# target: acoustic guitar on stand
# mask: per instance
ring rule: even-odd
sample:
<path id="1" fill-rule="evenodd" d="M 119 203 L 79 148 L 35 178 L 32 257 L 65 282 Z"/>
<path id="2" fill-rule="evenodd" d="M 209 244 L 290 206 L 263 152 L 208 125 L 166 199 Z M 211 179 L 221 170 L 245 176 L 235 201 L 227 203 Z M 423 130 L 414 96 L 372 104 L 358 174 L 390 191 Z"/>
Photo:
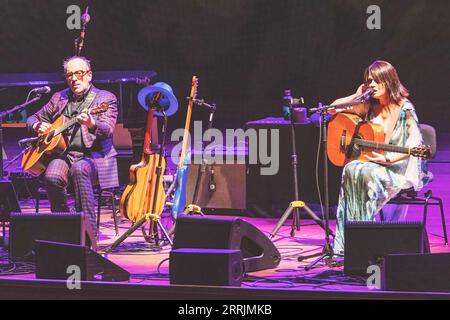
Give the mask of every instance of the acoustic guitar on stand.
<path id="1" fill-rule="evenodd" d="M 31 145 L 28 151 L 23 156 L 21 165 L 23 170 L 36 177 L 44 172 L 49 162 L 53 159 L 55 154 L 63 154 L 67 148 L 67 140 L 63 133 L 64 133 L 76 123 L 76 118 L 69 119 L 63 115 L 62 115 L 53 122 L 51 126 L 46 132 L 39 134 L 35 141 Z M 107 101 L 109 102 L 104 102 L 90 109 L 83 110 L 82 113 L 87 113 L 93 115 L 99 114 L 107 111 L 110 105 L 114 101 Z"/>
<path id="2" fill-rule="evenodd" d="M 351 113 L 339 113 L 331 120 L 328 126 L 327 145 L 327 153 L 330 161 L 337 166 L 343 166 L 352 160 L 369 161 L 364 155 L 372 156 L 372 151 L 381 153 L 385 151 L 399 153 L 408 154 L 416 157 L 427 158 L 431 155 L 431 146 L 403 147 L 384 143 L 385 136 L 383 127 L 379 124 L 363 121 L 358 115 Z"/>

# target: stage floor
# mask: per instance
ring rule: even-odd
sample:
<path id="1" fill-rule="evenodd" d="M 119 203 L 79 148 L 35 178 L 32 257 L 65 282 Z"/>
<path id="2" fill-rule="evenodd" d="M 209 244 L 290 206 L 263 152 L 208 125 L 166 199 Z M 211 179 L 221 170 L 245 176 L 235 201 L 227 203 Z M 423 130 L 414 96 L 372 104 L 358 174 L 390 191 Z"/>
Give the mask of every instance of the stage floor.
<path id="1" fill-rule="evenodd" d="M 303 270 L 314 258 L 299 263 L 297 259 L 300 255 L 306 255 L 320 252 L 324 244 L 324 231 L 311 220 L 303 219 L 301 223 L 301 229 L 291 236 L 291 220 L 287 221 L 277 234 L 273 241 L 283 257 L 278 268 L 247 274 L 239 290 L 227 291 L 223 287 L 212 288 L 202 287 L 190 286 L 189 291 L 183 293 L 182 286 L 171 286 L 169 279 L 169 265 L 168 256 L 171 249 L 169 245 L 157 246 L 153 243 L 147 243 L 144 239 L 140 230 L 136 231 L 134 236 L 130 237 L 112 253 L 108 254 L 107 258 L 131 273 L 131 279 L 128 284 L 142 290 L 143 285 L 149 290 L 148 297 L 166 299 L 292 299 L 311 298 L 315 299 L 330 298 L 422 298 L 427 296 L 420 293 L 411 293 L 385 292 L 367 289 L 365 277 L 350 277 L 344 276 L 342 267 L 329 267 L 320 261 L 314 269 L 307 271 Z M 445 252 L 450 252 L 450 248 L 444 244 L 438 211 L 432 208 L 429 217 L 427 226 L 432 253 Z M 111 211 L 105 210 L 102 214 L 99 247 L 104 248 L 116 240 L 113 221 L 111 217 Z M 268 236 L 277 223 L 277 219 L 241 217 L 256 227 Z M 0 276 L 0 287 L 5 284 L 2 280 L 25 280 L 30 286 L 29 280 L 35 279 L 35 275 L 31 273 L 22 275 Z M 422 213 L 421 208 L 411 209 L 408 215 L 408 220 L 420 220 Z M 130 223 L 122 220 L 119 225 L 120 234 L 130 227 Z M 169 215 L 164 215 L 163 222 L 168 229 L 171 225 Z M 450 298 L 450 294 L 432 294 L 433 298 Z M 115 283 L 116 290 L 125 283 Z M 169 292 L 164 291 L 164 287 L 172 287 Z M 331 227 L 334 231 L 335 224 L 332 220 Z M 47 286 L 47 282 L 38 285 Z"/>
<path id="2" fill-rule="evenodd" d="M 303 255 L 308 255 L 321 252 L 325 243 L 324 238 L 325 234 L 322 228 L 311 220 L 303 219 L 299 231 L 295 231 L 295 236 L 291 236 L 291 220 L 287 221 L 274 238 L 273 242 L 283 256 L 278 268 L 250 273 L 244 280 L 241 287 L 252 288 L 295 290 L 368 291 L 365 277 L 344 277 L 342 266 L 327 267 L 321 260 L 316 267 L 309 271 L 303 269 L 317 258 L 312 258 L 299 262 L 297 258 Z M 166 245 L 161 249 L 156 248 L 153 244 L 149 244 L 144 241 L 139 230 L 135 232 L 136 237 L 129 239 L 122 245 L 118 247 L 116 252 L 108 255 L 107 257 L 133 274 L 132 283 L 148 284 L 169 285 L 169 264 L 167 260 L 170 250 L 170 246 Z M 450 248 L 444 244 L 443 234 L 440 219 L 439 212 L 432 209 L 429 215 L 427 226 L 428 234 L 432 253 L 450 252 Z M 276 219 L 240 217 L 255 226 L 268 236 L 279 220 Z M 116 239 L 112 221 L 106 221 L 108 217 L 106 216 L 103 224 L 100 246 L 109 245 Z M 422 214 L 421 208 L 411 209 L 408 216 L 408 220 L 421 220 Z M 130 224 L 124 221 L 121 225 L 121 234 Z M 333 219 L 330 224 L 331 228 L 335 231 L 335 222 Z M 168 218 L 164 220 L 169 228 Z"/>
<path id="3" fill-rule="evenodd" d="M 450 298 L 450 293 L 439 294 L 388 292 L 367 289 L 366 279 L 362 277 L 344 277 L 342 266 L 328 267 L 321 262 L 313 269 L 305 272 L 304 267 L 316 258 L 298 262 L 297 258 L 301 255 L 306 255 L 321 252 L 324 244 L 324 231 L 311 220 L 302 219 L 300 230 L 291 236 L 291 220 L 287 220 L 273 240 L 282 257 L 281 262 L 277 268 L 248 274 L 245 278 L 240 288 L 235 288 L 170 285 L 168 256 L 170 251 L 170 245 L 157 246 L 153 243 L 146 243 L 139 229 L 112 253 L 106 257 L 131 273 L 131 280 L 127 283 L 86 283 L 85 288 L 90 288 L 76 298 L 119 298 L 114 294 L 126 290 L 128 298 L 179 299 L 297 299 L 305 298 L 314 299 L 353 298 Z M 64 291 L 49 292 L 47 297 L 44 293 L 50 282 L 36 281 L 33 273 L 16 275 L 10 273 L 0 275 L 0 287 L 9 288 L 8 290 L 0 290 L 0 298 L 14 297 L 16 291 L 18 296 L 33 297 L 29 288 L 39 286 L 41 294 L 37 297 L 57 298 L 63 293 L 61 297 L 69 298 L 73 296 L 65 296 Z M 427 221 L 427 229 L 432 253 L 450 252 L 450 248 L 444 244 L 443 233 L 438 206 L 430 206 Z M 445 212 L 449 213 L 450 196 L 446 189 L 450 178 L 449 163 L 431 163 L 430 168 L 435 174 L 435 180 L 432 185 L 435 195 L 443 197 Z M 100 232 L 99 247 L 104 248 L 113 243 L 117 238 L 114 233 L 114 226 L 110 209 L 104 207 L 102 212 Z M 238 216 L 256 227 L 268 236 L 277 223 L 278 219 Z M 411 221 L 421 221 L 423 216 L 423 206 L 410 206 L 407 217 Z M 130 227 L 129 221 L 121 220 L 119 225 L 120 235 Z M 163 214 L 162 222 L 168 230 L 171 225 L 170 214 Z M 42 201 L 41 212 L 49 212 L 49 207 L 47 201 Z M 22 205 L 23 211 L 34 211 L 32 203 Z M 51 284 L 65 289 L 65 282 L 52 281 Z M 136 296 L 135 292 L 146 291 L 146 295 Z M 330 227 L 335 231 L 335 221 L 331 220 Z M 0 261 L 2 265 L 7 261 Z"/>

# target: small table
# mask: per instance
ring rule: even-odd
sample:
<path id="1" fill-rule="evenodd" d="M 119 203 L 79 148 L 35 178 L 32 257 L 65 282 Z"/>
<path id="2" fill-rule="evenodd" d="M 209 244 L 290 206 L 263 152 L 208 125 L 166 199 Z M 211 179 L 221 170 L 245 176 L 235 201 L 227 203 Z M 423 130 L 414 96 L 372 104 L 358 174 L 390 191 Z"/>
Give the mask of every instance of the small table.
<path id="1" fill-rule="evenodd" d="M 268 216 L 280 216 L 293 199 L 294 195 L 291 158 L 292 152 L 290 130 L 290 122 L 281 118 L 270 117 L 259 120 L 250 121 L 245 124 L 245 129 L 256 129 L 279 130 L 279 170 L 276 175 L 268 176 L 260 175 L 261 164 L 249 165 L 247 205 L 249 210 L 257 211 Z M 296 123 L 295 127 L 298 158 L 298 172 L 299 190 L 300 200 L 304 201 L 312 208 L 319 203 L 316 184 L 316 162 L 320 130 L 315 121 L 309 119 L 303 123 Z M 329 200 L 330 206 L 337 206 L 342 169 L 333 165 L 329 162 Z M 319 183 L 323 190 L 323 168 L 322 153 L 320 153 L 318 173 Z"/>

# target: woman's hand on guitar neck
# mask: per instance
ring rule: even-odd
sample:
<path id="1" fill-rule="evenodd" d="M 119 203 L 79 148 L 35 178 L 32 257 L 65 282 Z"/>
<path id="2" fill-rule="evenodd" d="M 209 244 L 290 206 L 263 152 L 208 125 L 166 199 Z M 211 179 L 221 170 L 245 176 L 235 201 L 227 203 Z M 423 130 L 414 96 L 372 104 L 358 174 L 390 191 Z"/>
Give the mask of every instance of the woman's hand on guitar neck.
<path id="1" fill-rule="evenodd" d="M 50 123 L 38 121 L 39 122 L 34 123 L 32 127 L 34 131 L 38 133 L 39 134 L 45 133 L 47 130 L 51 128 L 51 124 Z"/>

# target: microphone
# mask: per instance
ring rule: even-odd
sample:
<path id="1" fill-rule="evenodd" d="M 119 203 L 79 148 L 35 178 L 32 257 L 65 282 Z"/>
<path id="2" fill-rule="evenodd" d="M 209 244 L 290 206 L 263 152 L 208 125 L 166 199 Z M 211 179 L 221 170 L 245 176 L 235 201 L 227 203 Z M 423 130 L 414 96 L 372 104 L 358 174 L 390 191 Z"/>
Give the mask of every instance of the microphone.
<path id="1" fill-rule="evenodd" d="M 337 105 L 324 106 L 321 104 L 319 104 L 319 107 L 315 108 L 310 108 L 308 111 L 312 113 L 326 109 L 348 109 L 355 105 L 359 104 L 364 103 L 370 99 L 374 91 L 372 88 L 367 88 L 362 94 L 357 97 L 352 101 L 347 103 L 335 104 Z"/>
<path id="2" fill-rule="evenodd" d="M 46 94 L 50 92 L 51 90 L 52 89 L 48 86 L 43 86 L 45 87 L 39 87 L 32 89 L 30 93 Z"/>
<path id="3" fill-rule="evenodd" d="M 360 95 L 356 98 L 355 99 L 354 101 L 359 101 L 363 103 L 370 99 L 374 91 L 373 89 L 369 87 L 368 89 L 367 89 Z"/>
<path id="4" fill-rule="evenodd" d="M 192 100 L 193 103 L 197 105 L 207 107 L 207 108 L 215 110 L 216 109 L 216 105 L 214 104 L 211 105 L 207 103 L 202 99 L 198 99 L 187 97 L 188 100 Z"/>
<path id="5" fill-rule="evenodd" d="M 39 139 L 39 137 L 32 137 L 28 138 L 25 138 L 18 141 L 19 144 L 23 144 L 33 142 Z"/>
<path id="6" fill-rule="evenodd" d="M 33 137 L 29 138 L 25 138 L 18 141 L 18 144 L 21 149 L 24 149 L 24 146 L 35 141 L 39 140 L 39 137 Z"/>

